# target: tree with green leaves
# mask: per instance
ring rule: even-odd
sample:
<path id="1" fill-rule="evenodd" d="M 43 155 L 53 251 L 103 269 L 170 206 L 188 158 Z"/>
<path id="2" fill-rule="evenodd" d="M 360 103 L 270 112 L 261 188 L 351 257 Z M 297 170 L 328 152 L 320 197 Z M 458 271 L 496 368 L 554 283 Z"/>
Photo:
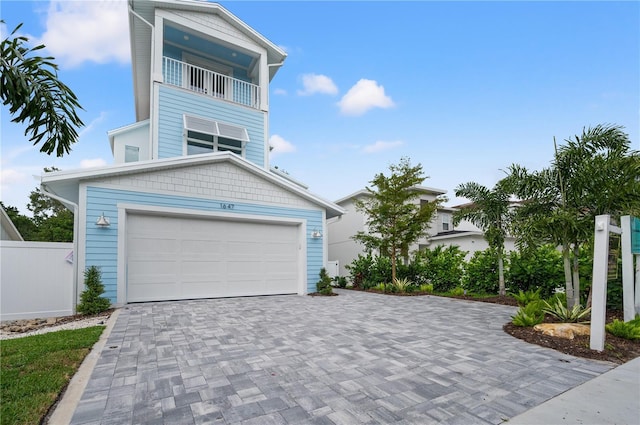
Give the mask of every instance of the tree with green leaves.
<path id="1" fill-rule="evenodd" d="M 510 200 L 510 194 L 499 182 L 491 189 L 475 182 L 467 182 L 458 186 L 455 190 L 455 196 L 469 199 L 471 203 L 462 207 L 454 213 L 454 224 L 458 224 L 462 220 L 466 220 L 474 224 L 484 232 L 484 237 L 490 248 L 497 255 L 498 269 L 498 286 L 500 295 L 506 295 L 504 272 L 504 242 L 507 235 L 511 219 Z"/>
<path id="2" fill-rule="evenodd" d="M 29 217 L 20 213 L 17 207 L 6 205 L 0 201 L 0 204 L 7 214 L 7 215 L 22 237 L 25 241 L 29 241 L 34 240 L 34 236 L 37 232 L 37 228 L 32 219 Z"/>
<path id="3" fill-rule="evenodd" d="M 10 114 L 14 117 L 11 122 L 28 124 L 24 134 L 36 145 L 42 143 L 40 151 L 49 155 L 55 151 L 58 158 L 70 152 L 72 144 L 76 142 L 78 134 L 76 129 L 84 125 L 76 111 L 82 109 L 75 95 L 70 88 L 60 81 L 57 74 L 58 66 L 53 62 L 54 58 L 38 56 L 38 51 L 44 48 L 44 44 L 29 48 L 29 39 L 24 36 L 16 35 L 22 24 L 15 28 L 11 34 L 0 43 L 1 56 L 0 61 L 0 98 L 4 105 L 8 105 Z"/>
<path id="4" fill-rule="evenodd" d="M 599 125 L 592 128 L 584 128 L 581 134 L 567 140 L 565 145 L 557 147 L 551 166 L 540 171 L 530 171 L 516 164 L 511 166 L 505 182 L 516 196 L 524 201 L 517 211 L 515 230 L 520 243 L 526 245 L 534 245 L 547 242 L 562 247 L 563 264 L 568 308 L 580 304 L 579 253 L 581 245 L 592 242 L 595 216 L 607 213 L 616 218 L 623 214 L 638 214 L 640 210 L 640 153 L 630 149 L 630 139 L 621 126 L 609 125 Z"/>
<path id="5" fill-rule="evenodd" d="M 422 165 L 412 166 L 409 158 L 402 158 L 398 164 L 389 165 L 390 175 L 378 174 L 370 182 L 373 188 L 366 187 L 369 196 L 355 201 L 356 210 L 364 213 L 368 231 L 360 231 L 352 238 L 362 244 L 370 251 L 378 251 L 380 255 L 391 258 L 392 282 L 396 279 L 397 260 L 399 255 L 407 254 L 410 246 L 420 238 L 426 235 L 430 222 L 443 199 L 437 199 L 433 202 L 425 203 L 417 202 L 421 193 L 415 188 L 421 185 L 426 178 L 423 173 Z"/>
<path id="6" fill-rule="evenodd" d="M 45 195 L 36 188 L 30 193 L 29 198 L 30 202 L 27 204 L 27 208 L 32 214 L 32 218 L 22 214 L 14 207 L 5 207 L 7 214 L 23 237 L 27 241 L 60 242 L 73 242 L 74 220 L 73 212 L 68 209 L 60 202 Z M 56 167 L 49 168 L 45 167 L 43 171 L 48 172 L 59 171 Z"/>
<path id="7" fill-rule="evenodd" d="M 110 300 L 104 297 L 105 289 L 101 279 L 101 271 L 99 267 L 95 266 L 89 266 L 84 273 L 85 281 L 84 281 L 86 289 L 81 293 L 80 302 L 77 306 L 77 311 L 82 314 L 89 315 L 98 314 L 110 308 L 111 304 Z"/>
<path id="8" fill-rule="evenodd" d="M 73 242 L 74 219 L 73 213 L 60 202 L 45 195 L 36 188 L 30 193 L 29 198 L 30 202 L 27 204 L 27 208 L 33 215 L 33 222 L 37 229 L 32 240 L 54 242 Z M 44 167 L 44 173 L 59 171 L 57 167 Z"/>

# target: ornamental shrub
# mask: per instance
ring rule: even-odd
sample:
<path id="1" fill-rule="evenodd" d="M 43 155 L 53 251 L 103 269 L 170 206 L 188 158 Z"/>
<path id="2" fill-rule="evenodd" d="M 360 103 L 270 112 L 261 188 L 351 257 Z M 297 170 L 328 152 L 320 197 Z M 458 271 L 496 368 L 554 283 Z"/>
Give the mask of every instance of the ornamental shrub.
<path id="1" fill-rule="evenodd" d="M 482 251 L 476 251 L 472 257 L 466 265 L 465 272 L 463 279 L 463 288 L 472 293 L 479 294 L 497 294 L 499 287 L 498 264 L 498 258 L 496 252 L 490 249 Z M 505 258 L 505 270 L 509 262 Z"/>
<path id="2" fill-rule="evenodd" d="M 347 284 L 347 280 L 346 277 L 342 276 L 336 276 L 333 278 L 334 286 L 341 288 L 346 288 Z"/>
<path id="3" fill-rule="evenodd" d="M 433 285 L 431 284 L 424 284 L 420 285 L 418 290 L 421 292 L 428 293 L 433 293 Z"/>
<path id="4" fill-rule="evenodd" d="M 545 315 L 543 309 L 544 305 L 542 300 L 538 300 L 527 303 L 525 306 L 520 307 L 516 315 L 512 316 L 512 323 L 517 326 L 524 327 L 530 327 L 534 326 L 543 322 Z"/>
<path id="5" fill-rule="evenodd" d="M 572 309 L 568 309 L 565 301 L 564 304 L 560 298 L 555 298 L 555 302 L 542 301 L 543 303 L 543 312 L 553 316 L 564 323 L 588 323 L 589 321 L 585 319 L 590 315 L 591 308 L 583 308 L 580 304 L 576 304 Z"/>
<path id="6" fill-rule="evenodd" d="M 370 272 L 374 260 L 371 254 L 364 255 L 358 254 L 358 257 L 351 262 L 351 264 L 344 266 L 349 272 L 349 277 L 352 283 L 354 289 L 359 289 L 364 287 L 364 282 L 369 279 Z"/>
<path id="7" fill-rule="evenodd" d="M 616 319 L 611 323 L 605 325 L 606 330 L 613 335 L 622 338 L 632 340 L 640 340 L 640 316 L 637 314 L 635 319 L 628 322 L 621 321 Z"/>
<path id="8" fill-rule="evenodd" d="M 520 290 L 518 294 L 511 294 L 517 302 L 520 307 L 525 306 L 534 301 L 537 301 L 541 299 L 540 292 L 541 294 L 541 288 L 538 288 L 536 291 L 528 290 L 525 292 Z"/>
<path id="9" fill-rule="evenodd" d="M 323 295 L 329 295 L 333 294 L 332 281 L 327 272 L 324 266 L 319 273 L 320 279 L 316 284 L 317 292 Z"/>
<path id="10" fill-rule="evenodd" d="M 424 273 L 429 283 L 433 285 L 434 291 L 443 293 L 451 290 L 461 285 L 462 278 L 464 273 L 464 260 L 466 252 L 461 250 L 458 246 L 437 246 L 432 249 L 427 249 L 420 251 L 420 259 L 423 263 Z"/>
<path id="11" fill-rule="evenodd" d="M 411 281 L 405 278 L 400 279 L 396 278 L 393 283 L 392 285 L 394 289 L 394 292 L 401 293 L 403 293 L 412 292 L 413 284 Z"/>
<path id="12" fill-rule="evenodd" d="M 506 286 L 513 292 L 521 291 L 525 292 L 530 291 L 540 291 L 541 298 L 547 298 L 554 294 L 556 289 L 564 287 L 564 276 L 562 254 L 551 245 L 543 245 L 538 247 L 524 250 L 521 252 L 513 251 L 509 254 L 508 259 L 509 267 L 505 274 Z"/>
<path id="13" fill-rule="evenodd" d="M 101 270 L 96 266 L 89 266 L 84 273 L 86 289 L 81 293 L 80 302 L 76 308 L 79 313 L 88 315 L 100 313 L 110 308 L 111 304 L 110 300 L 101 296 L 105 292 L 104 287 L 101 281 Z"/>

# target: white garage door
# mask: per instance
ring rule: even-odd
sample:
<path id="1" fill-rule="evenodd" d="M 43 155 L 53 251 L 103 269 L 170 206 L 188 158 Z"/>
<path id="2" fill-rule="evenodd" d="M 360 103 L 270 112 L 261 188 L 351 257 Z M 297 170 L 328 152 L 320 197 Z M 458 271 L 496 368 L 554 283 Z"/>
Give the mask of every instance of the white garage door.
<path id="1" fill-rule="evenodd" d="M 127 218 L 127 302 L 256 295 L 297 293 L 299 285 L 299 257 L 298 226 L 281 224 L 150 215 L 129 214 Z"/>

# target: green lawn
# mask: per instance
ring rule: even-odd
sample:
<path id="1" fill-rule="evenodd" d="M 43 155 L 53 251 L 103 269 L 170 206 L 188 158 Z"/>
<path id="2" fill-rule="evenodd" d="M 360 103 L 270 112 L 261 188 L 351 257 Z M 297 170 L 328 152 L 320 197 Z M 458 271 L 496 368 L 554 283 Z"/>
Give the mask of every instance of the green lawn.
<path id="1" fill-rule="evenodd" d="M 0 423 L 9 425 L 26 424 L 38 424 L 62 391 L 99 338 L 105 327 L 96 326 L 74 330 L 66 330 L 4 341 L 0 341 Z"/>

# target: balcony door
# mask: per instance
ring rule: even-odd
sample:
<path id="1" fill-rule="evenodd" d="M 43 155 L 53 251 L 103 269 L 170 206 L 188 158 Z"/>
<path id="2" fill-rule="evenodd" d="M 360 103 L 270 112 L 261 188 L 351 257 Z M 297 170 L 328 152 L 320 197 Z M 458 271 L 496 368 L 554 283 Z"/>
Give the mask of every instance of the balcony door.
<path id="1" fill-rule="evenodd" d="M 187 65 L 186 72 L 183 73 L 184 77 L 184 86 L 190 90 L 216 97 L 226 99 L 232 99 L 232 86 L 231 82 L 232 74 L 232 68 L 208 60 L 191 54 L 183 53 L 183 60 Z"/>

